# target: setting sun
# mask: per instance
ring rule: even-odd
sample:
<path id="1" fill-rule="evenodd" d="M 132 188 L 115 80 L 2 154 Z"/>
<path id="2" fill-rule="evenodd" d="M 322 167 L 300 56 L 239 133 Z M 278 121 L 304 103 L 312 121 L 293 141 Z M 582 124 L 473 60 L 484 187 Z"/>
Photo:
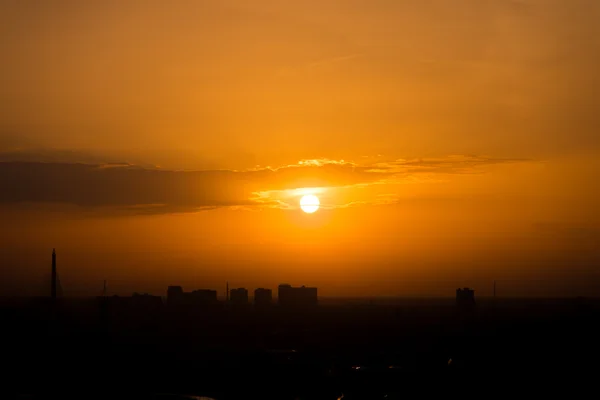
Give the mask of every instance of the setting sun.
<path id="1" fill-rule="evenodd" d="M 310 195 L 305 195 L 301 198 L 300 202 L 300 206 L 302 210 L 306 213 L 312 213 L 316 212 L 319 208 L 320 204 L 319 200 L 315 195 L 309 194 Z"/>

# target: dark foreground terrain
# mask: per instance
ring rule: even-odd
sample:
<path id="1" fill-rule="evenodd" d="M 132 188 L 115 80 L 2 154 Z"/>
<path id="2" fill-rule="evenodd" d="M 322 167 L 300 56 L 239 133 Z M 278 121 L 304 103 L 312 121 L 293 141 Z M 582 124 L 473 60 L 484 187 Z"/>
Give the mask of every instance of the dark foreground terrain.
<path id="1" fill-rule="evenodd" d="M 551 397 L 562 391 L 571 398 L 596 396 L 600 369 L 600 302 L 588 299 L 479 301 L 475 310 L 459 310 L 452 300 L 406 300 L 384 304 L 322 304 L 313 310 L 285 310 L 276 306 L 262 310 L 216 306 L 211 309 L 155 307 L 137 307 L 115 303 L 101 305 L 98 299 L 60 300 L 54 303 L 46 299 L 3 299 L 0 308 L 4 398 L 168 398 L 160 393 L 206 396 L 217 399 L 391 399 L 438 396 L 451 397 Z"/>

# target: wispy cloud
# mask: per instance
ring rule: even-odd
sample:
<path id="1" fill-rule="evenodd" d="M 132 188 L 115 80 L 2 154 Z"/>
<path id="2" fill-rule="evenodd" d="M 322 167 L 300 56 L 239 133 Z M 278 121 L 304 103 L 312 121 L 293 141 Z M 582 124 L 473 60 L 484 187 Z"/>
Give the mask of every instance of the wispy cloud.
<path id="1" fill-rule="evenodd" d="M 295 164 L 272 167 L 258 167 L 244 171 L 222 170 L 182 171 L 143 168 L 128 164 L 83 164 L 16 162 L 0 162 L 0 204 L 9 205 L 28 203 L 60 203 L 101 210 L 110 210 L 119 214 L 157 214 L 177 212 L 191 212 L 221 207 L 241 209 L 262 208 L 295 209 L 301 196 L 310 193 L 319 194 L 324 209 L 343 208 L 367 204 L 390 204 L 397 201 L 396 186 L 440 181 L 444 175 L 484 173 L 490 165 L 524 162 L 529 160 L 492 158 L 479 156 L 449 156 L 444 158 L 416 159 L 412 160 L 398 159 L 385 162 L 367 163 L 368 159 L 360 163 L 342 160 L 316 159 L 302 160 Z"/>
<path id="2" fill-rule="evenodd" d="M 267 203 L 275 201 L 285 208 L 298 209 L 298 200 L 302 195 L 310 193 L 319 195 L 322 200 L 321 208 L 327 209 L 345 208 L 364 205 L 386 205 L 399 203 L 401 195 L 397 188 L 402 185 L 445 182 L 449 180 L 451 175 L 476 174 L 483 174 L 493 165 L 532 162 L 528 159 L 506 158 L 496 158 L 483 156 L 465 155 L 451 155 L 446 157 L 410 159 L 396 159 L 388 161 L 368 162 L 370 157 L 362 157 L 361 163 L 339 160 L 320 159 L 316 160 L 303 160 L 296 165 L 284 167 L 289 168 L 300 166 L 317 166 L 321 167 L 334 165 L 352 169 L 358 172 L 363 179 L 355 182 L 344 182 L 340 181 L 325 186 L 296 188 L 273 190 L 264 190 L 253 193 L 252 200 L 258 203 Z M 388 188 L 397 192 L 380 193 L 375 187 Z M 351 199 L 357 196 L 361 199 Z"/>
<path id="3" fill-rule="evenodd" d="M 467 155 L 451 155 L 446 157 L 440 158 L 399 159 L 392 161 L 373 164 L 371 171 L 387 171 L 402 172 L 415 174 L 420 173 L 468 174 L 481 173 L 485 171 L 485 167 L 492 165 L 528 162 L 532 161 L 528 159 L 508 158 L 495 158 L 483 156 Z"/>

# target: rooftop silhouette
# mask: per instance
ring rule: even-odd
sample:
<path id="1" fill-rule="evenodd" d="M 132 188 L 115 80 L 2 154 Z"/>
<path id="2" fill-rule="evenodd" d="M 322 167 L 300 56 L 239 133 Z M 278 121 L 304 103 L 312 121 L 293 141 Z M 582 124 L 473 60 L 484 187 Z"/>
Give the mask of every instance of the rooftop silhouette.
<path id="1" fill-rule="evenodd" d="M 280 284 L 278 288 L 278 302 L 280 306 L 287 307 L 305 307 L 316 306 L 318 303 L 317 292 L 317 288 L 313 287 L 307 287 L 303 286 L 299 287 L 293 287 L 288 284 Z"/>
<path id="2" fill-rule="evenodd" d="M 244 288 L 236 288 L 230 290 L 230 297 L 229 302 L 233 305 L 247 305 L 249 304 L 248 297 L 248 290 Z"/>

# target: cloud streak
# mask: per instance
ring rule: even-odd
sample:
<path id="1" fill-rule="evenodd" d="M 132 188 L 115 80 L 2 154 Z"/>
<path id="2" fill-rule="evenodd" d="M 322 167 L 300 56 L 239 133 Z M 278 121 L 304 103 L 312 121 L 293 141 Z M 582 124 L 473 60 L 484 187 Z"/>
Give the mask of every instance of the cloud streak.
<path id="1" fill-rule="evenodd" d="M 221 207 L 294 209 L 300 196 L 307 193 L 316 193 L 323 197 L 323 208 L 336 208 L 367 204 L 389 204 L 394 202 L 393 193 L 374 196 L 373 201 L 335 199 L 331 194 L 337 190 L 360 190 L 377 185 L 388 185 L 419 182 L 419 175 L 429 179 L 431 175 L 481 173 L 490 165 L 520 162 L 527 160 L 500 159 L 472 156 L 451 156 L 437 159 L 399 160 L 360 165 L 349 161 L 321 159 L 303 160 L 296 164 L 275 167 L 258 167 L 244 171 L 222 170 L 184 171 L 143 168 L 127 164 L 92 164 L 21 162 L 0 162 L 0 202 L 3 206 L 29 203 L 66 204 L 90 209 L 105 210 L 120 214 L 160 214 L 178 212 L 191 212 Z"/>
<path id="2" fill-rule="evenodd" d="M 494 158 L 482 156 L 468 155 L 452 155 L 442 158 L 423 158 L 407 160 L 405 159 L 400 159 L 389 162 L 375 163 L 370 171 L 381 171 L 416 174 L 423 173 L 456 174 L 472 174 L 485 172 L 485 168 L 493 165 L 529 162 L 533 160 L 518 158 Z"/>

